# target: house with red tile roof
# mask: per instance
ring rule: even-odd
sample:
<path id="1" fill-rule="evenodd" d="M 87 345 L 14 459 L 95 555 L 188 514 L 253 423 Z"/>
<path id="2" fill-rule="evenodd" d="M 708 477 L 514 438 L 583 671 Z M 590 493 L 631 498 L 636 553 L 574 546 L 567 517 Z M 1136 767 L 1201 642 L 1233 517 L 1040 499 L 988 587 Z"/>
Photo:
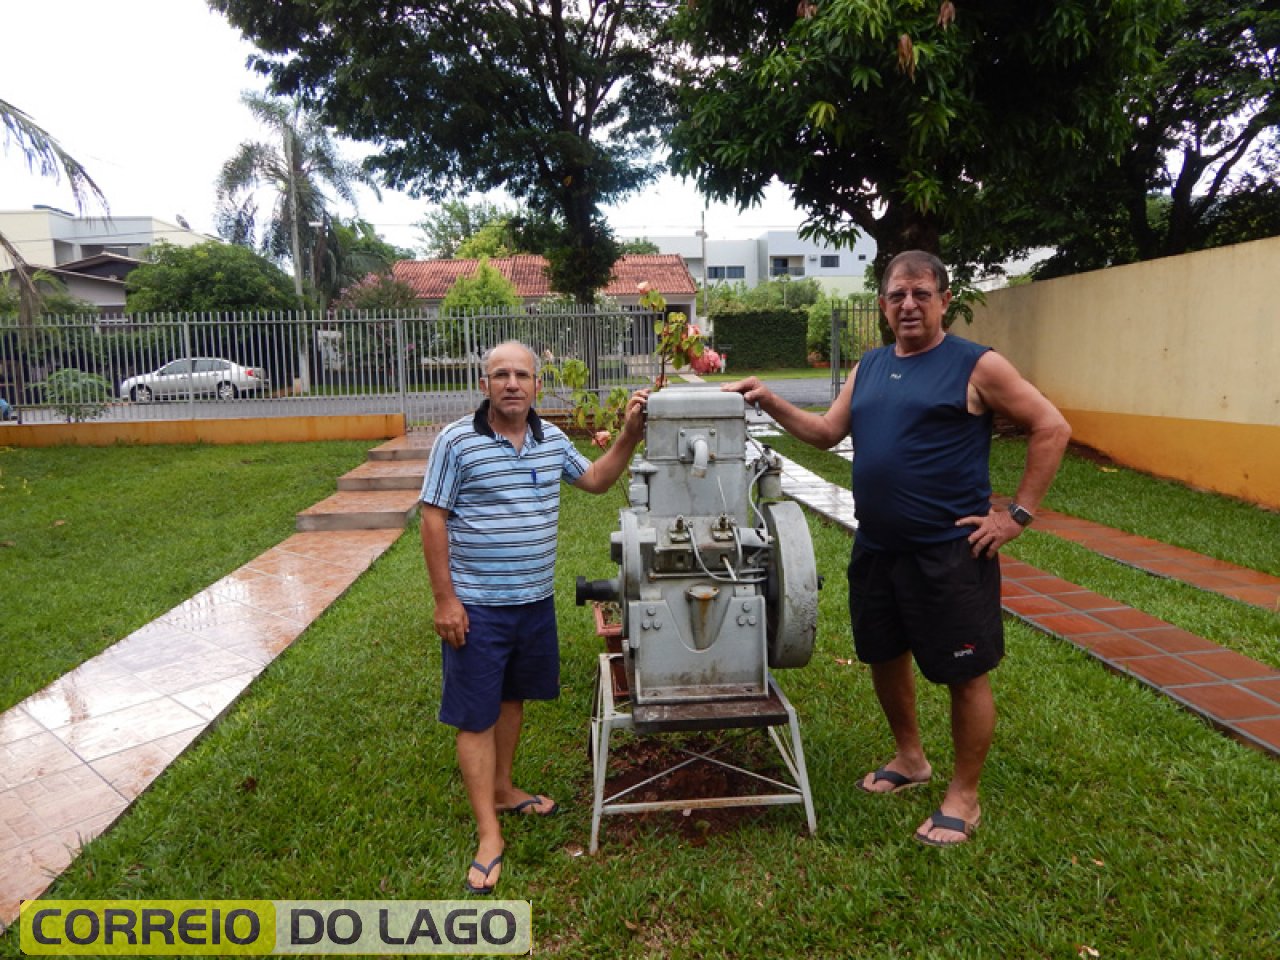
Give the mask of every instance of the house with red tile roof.
<path id="1" fill-rule="evenodd" d="M 692 323 L 696 318 L 696 285 L 683 258 L 677 254 L 655 255 L 627 254 L 618 259 L 610 283 L 600 292 L 624 307 L 637 307 L 640 295 L 639 284 L 646 281 L 665 298 L 668 310 L 686 313 Z M 480 261 L 473 259 L 450 260 L 401 260 L 392 265 L 393 276 L 412 285 L 425 306 L 438 306 L 454 283 L 460 278 L 473 276 Z M 545 258 L 533 254 L 489 259 L 488 263 L 510 281 L 526 305 L 534 305 L 555 294 L 550 286 Z"/>

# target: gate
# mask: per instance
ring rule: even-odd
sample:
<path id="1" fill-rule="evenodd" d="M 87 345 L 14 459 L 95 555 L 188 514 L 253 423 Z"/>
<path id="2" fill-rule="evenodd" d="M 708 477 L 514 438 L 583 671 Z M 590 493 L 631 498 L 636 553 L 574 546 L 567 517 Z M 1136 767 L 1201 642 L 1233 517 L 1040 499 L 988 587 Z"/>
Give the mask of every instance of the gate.
<path id="1" fill-rule="evenodd" d="M 873 298 L 861 297 L 835 302 L 832 307 L 830 345 L 831 400 L 835 399 L 847 375 L 865 352 L 882 344 L 879 307 Z"/>

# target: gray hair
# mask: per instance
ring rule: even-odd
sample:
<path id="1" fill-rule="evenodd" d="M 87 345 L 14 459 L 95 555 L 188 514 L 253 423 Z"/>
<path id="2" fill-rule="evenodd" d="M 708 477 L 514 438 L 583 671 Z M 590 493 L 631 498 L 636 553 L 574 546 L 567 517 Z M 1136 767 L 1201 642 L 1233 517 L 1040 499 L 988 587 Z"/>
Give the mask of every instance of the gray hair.
<path id="1" fill-rule="evenodd" d="M 879 293 L 882 297 L 886 293 L 887 285 L 897 269 L 905 269 L 912 276 L 930 272 L 933 276 L 939 293 L 947 291 L 949 287 L 949 280 L 947 271 L 941 260 L 933 254 L 922 250 L 906 250 L 893 257 L 885 269 L 880 282 Z"/>
<path id="2" fill-rule="evenodd" d="M 541 360 L 535 351 L 522 341 L 511 339 L 494 345 L 487 349 L 481 357 L 482 375 L 487 378 L 490 361 L 494 353 L 503 347 L 515 346 L 527 352 L 533 364 L 533 372 L 536 380 L 541 375 Z"/>

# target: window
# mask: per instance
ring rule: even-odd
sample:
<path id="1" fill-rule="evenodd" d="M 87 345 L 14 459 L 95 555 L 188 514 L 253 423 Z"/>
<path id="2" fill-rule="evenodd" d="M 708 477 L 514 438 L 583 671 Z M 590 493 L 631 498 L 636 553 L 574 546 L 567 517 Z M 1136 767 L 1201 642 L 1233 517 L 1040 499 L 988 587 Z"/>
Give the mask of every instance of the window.
<path id="1" fill-rule="evenodd" d="M 733 265 L 731 266 L 712 266 L 707 268 L 707 280 L 740 280 L 745 279 L 745 267 L 741 265 Z"/>
<path id="2" fill-rule="evenodd" d="M 820 267 L 825 268 L 838 268 L 840 264 L 840 260 L 839 255 L 821 255 Z"/>

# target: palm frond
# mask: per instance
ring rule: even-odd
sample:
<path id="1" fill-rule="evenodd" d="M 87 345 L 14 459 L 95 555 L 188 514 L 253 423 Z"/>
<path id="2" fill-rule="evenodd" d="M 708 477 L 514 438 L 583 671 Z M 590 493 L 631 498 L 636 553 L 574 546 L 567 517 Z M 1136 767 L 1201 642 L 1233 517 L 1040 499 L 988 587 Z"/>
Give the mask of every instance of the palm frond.
<path id="1" fill-rule="evenodd" d="M 89 199 L 95 199 L 106 212 L 109 208 L 105 195 L 80 163 L 63 149 L 56 139 L 21 110 L 4 100 L 0 100 L 0 124 L 4 131 L 4 146 L 6 153 L 11 143 L 15 142 L 25 158 L 28 168 L 57 181 L 65 177 L 79 210 L 84 210 Z"/>

